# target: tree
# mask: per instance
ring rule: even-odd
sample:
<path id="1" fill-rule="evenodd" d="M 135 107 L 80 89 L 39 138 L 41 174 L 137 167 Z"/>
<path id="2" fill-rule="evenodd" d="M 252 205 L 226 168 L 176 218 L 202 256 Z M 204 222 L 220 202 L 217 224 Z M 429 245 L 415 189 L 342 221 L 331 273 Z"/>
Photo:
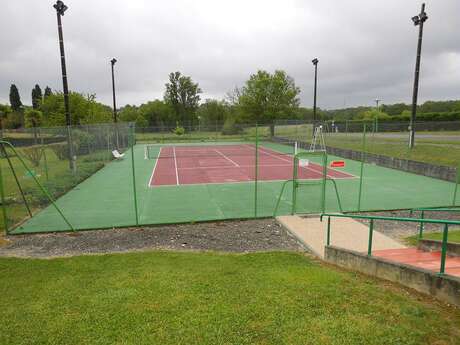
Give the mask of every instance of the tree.
<path id="1" fill-rule="evenodd" d="M 271 74 L 266 71 L 260 70 L 255 74 L 251 75 L 249 79 L 240 91 L 239 103 L 244 111 L 247 115 L 249 120 L 261 123 L 269 123 L 272 137 L 274 134 L 274 120 L 282 118 L 287 118 L 293 115 L 297 110 L 300 103 L 298 96 L 300 92 L 299 88 L 295 86 L 294 80 L 283 71 L 278 70 Z"/>
<path id="2" fill-rule="evenodd" d="M 32 105 L 33 109 L 38 109 L 42 101 L 42 91 L 39 85 L 37 83 L 34 88 L 32 90 Z"/>
<path id="3" fill-rule="evenodd" d="M 229 111 L 229 105 L 222 101 L 207 99 L 204 103 L 200 105 L 197 112 L 197 116 L 199 121 L 202 128 L 207 127 L 211 129 L 215 129 L 217 125 L 222 125 L 226 119 L 228 115 Z"/>
<path id="4" fill-rule="evenodd" d="M 50 87 L 48 86 L 46 86 L 44 93 L 44 97 L 48 97 L 48 96 L 52 95 L 52 91 Z"/>
<path id="5" fill-rule="evenodd" d="M 160 100 L 154 100 L 141 105 L 138 110 L 140 115 L 142 115 L 147 121 L 147 126 L 154 127 L 164 128 L 166 126 L 170 127 L 175 126 L 177 120 L 174 109 L 171 104 Z"/>
<path id="6" fill-rule="evenodd" d="M 38 144 L 37 132 L 36 128 L 40 126 L 42 122 L 42 118 L 43 118 L 42 112 L 35 109 L 30 109 L 30 108 L 25 111 L 25 116 L 26 126 L 28 127 L 32 127 L 33 129 L 35 144 Z"/>
<path id="7" fill-rule="evenodd" d="M 0 104 L 0 138 L 2 137 L 3 133 L 3 129 L 5 129 L 8 116 L 8 115 L 11 111 L 10 107 L 7 105 Z"/>
<path id="8" fill-rule="evenodd" d="M 22 103 L 20 97 L 19 92 L 15 84 L 12 84 L 10 87 L 10 92 L 9 97 L 12 111 L 15 112 L 17 112 L 21 110 L 22 108 Z"/>
<path id="9" fill-rule="evenodd" d="M 96 101 L 96 95 L 83 95 L 72 91 L 69 95 L 70 104 L 72 111 L 72 124 L 75 125 L 97 123 L 110 122 L 112 118 L 112 113 L 111 108 Z M 43 124 L 47 126 L 65 126 L 66 122 L 65 117 L 64 98 L 62 93 L 56 93 L 45 97 L 40 107 L 43 114 Z"/>
<path id="10" fill-rule="evenodd" d="M 190 126 L 193 124 L 195 117 L 195 113 L 198 107 L 200 99 L 199 93 L 201 93 L 198 83 L 194 83 L 190 77 L 181 75 L 180 72 L 169 73 L 169 83 L 165 83 L 166 91 L 164 96 L 165 102 L 171 105 L 175 112 L 176 118 L 182 125 L 186 124 Z"/>

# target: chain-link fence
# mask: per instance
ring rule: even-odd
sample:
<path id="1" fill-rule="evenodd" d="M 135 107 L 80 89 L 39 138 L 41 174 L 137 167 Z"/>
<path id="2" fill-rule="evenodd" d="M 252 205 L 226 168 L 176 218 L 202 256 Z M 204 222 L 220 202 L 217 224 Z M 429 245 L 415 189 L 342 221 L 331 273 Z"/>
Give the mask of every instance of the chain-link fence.
<path id="1" fill-rule="evenodd" d="M 454 129 L 431 124 L 431 130 L 417 132 L 415 149 L 408 149 L 408 124 L 368 122 L 324 122 L 315 124 L 294 120 L 268 125 L 228 123 L 199 124 L 189 127 L 158 127 L 138 128 L 126 123 L 4 131 L 0 155 L 3 221 L 9 233 L 22 233 L 90 229 L 242 218 L 267 217 L 295 212 L 304 213 L 327 211 L 365 211 L 451 205 L 460 201 L 453 198 L 460 141 Z M 325 177 L 323 156 L 303 154 L 294 168 L 294 154 L 327 149 Z M 446 176 L 423 176 L 428 166 L 424 164 L 447 166 L 431 169 L 432 175 L 437 171 Z M 293 182 L 294 170 L 298 184 Z M 429 128 L 417 123 L 417 128 Z"/>

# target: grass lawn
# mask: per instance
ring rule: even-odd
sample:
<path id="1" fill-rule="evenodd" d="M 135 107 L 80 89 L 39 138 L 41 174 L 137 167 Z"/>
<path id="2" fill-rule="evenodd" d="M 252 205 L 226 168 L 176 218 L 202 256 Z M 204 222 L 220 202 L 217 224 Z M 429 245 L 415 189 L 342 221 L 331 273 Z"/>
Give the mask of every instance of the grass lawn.
<path id="1" fill-rule="evenodd" d="M 449 230 L 448 235 L 448 242 L 459 243 L 460 243 L 460 230 Z M 442 232 L 427 232 L 423 234 L 423 239 L 440 240 L 442 240 Z M 418 239 L 418 235 L 414 235 L 416 236 L 411 236 L 406 238 L 406 242 L 411 245 L 417 245 Z"/>
<path id="2" fill-rule="evenodd" d="M 5 258 L 0 259 L 1 284 L 0 316 L 3 321 L 0 325 L 0 344 L 9 344 L 429 344 L 458 344 L 460 337 L 460 311 L 420 297 L 392 285 L 356 274 L 324 266 L 297 253 L 276 252 L 239 255 L 230 254 L 160 252 L 89 256 L 45 260 Z"/>

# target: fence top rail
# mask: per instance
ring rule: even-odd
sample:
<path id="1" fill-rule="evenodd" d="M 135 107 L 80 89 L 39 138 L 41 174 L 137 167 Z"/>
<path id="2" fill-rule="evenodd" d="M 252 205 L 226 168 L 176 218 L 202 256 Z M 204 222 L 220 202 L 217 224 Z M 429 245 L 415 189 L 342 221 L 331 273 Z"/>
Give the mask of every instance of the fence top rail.
<path id="1" fill-rule="evenodd" d="M 410 210 L 411 212 L 418 211 L 429 211 L 452 212 L 460 212 L 460 206 L 454 206 L 450 207 L 428 207 L 414 208 Z"/>
<path id="2" fill-rule="evenodd" d="M 431 219 L 425 218 L 427 219 L 414 218 L 396 217 L 376 216 L 354 215 L 345 214 L 329 213 L 321 213 L 320 219 L 322 222 L 323 217 L 329 217 L 352 218 L 358 219 L 379 220 L 397 221 L 408 222 L 420 223 L 443 224 L 447 224 L 460 225 L 460 221 L 449 220 Z"/>

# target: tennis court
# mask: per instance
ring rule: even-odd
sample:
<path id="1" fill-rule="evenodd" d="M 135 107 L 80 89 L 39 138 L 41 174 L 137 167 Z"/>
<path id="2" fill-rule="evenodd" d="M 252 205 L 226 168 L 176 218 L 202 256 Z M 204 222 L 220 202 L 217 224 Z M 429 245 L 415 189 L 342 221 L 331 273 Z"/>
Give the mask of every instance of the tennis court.
<path id="1" fill-rule="evenodd" d="M 256 164 L 255 146 L 248 144 L 237 144 L 233 145 L 206 145 L 196 146 L 192 145 L 174 146 L 164 146 L 159 148 L 153 167 L 153 171 L 149 181 L 149 187 L 197 184 L 250 182 L 257 178 L 262 181 L 274 181 L 291 179 L 293 175 L 293 156 L 269 148 L 261 147 L 257 148 L 258 152 Z M 304 162 L 307 164 L 298 167 L 298 177 L 302 180 L 318 180 L 322 178 L 322 166 L 313 162 Z M 351 174 L 333 169 L 328 169 L 327 176 L 334 179 L 353 178 Z M 146 145 L 145 159 L 148 159 L 153 156 L 149 153 L 151 147 Z"/>
<path id="2" fill-rule="evenodd" d="M 383 167 L 368 162 L 359 155 L 353 160 L 326 154 L 317 155 L 304 145 L 297 149 L 295 143 L 312 141 L 304 138 L 312 129 L 303 125 L 299 127 L 299 138 L 289 138 L 292 128 L 285 126 L 277 129 L 286 131 L 284 138 L 271 136 L 268 127 L 244 126 L 235 134 L 227 134 L 214 130 L 187 130 L 185 135 L 174 134 L 171 129 L 154 128 L 149 132 L 134 135 L 134 127 L 128 124 L 71 127 L 75 156 L 75 171 L 70 170 L 66 152 L 67 128 L 40 129 L 42 144 L 19 150 L 27 163 L 37 163 L 31 170 L 25 169 L 10 149 L 12 163 L 16 168 L 15 175 L 9 167 L 7 159 L 0 157 L 4 187 L 4 208 L 9 233 L 13 234 L 98 229 L 120 227 L 266 217 L 289 214 L 294 211 L 300 213 L 367 211 L 449 206 L 460 201 L 460 193 L 455 193 L 455 183 Z M 39 180 L 55 201 L 55 206 L 41 189 L 34 179 Z M 124 157 L 116 160 L 111 152 L 117 144 Z M 15 180 L 20 182 L 22 190 L 15 188 Z M 331 168 L 333 162 L 342 164 Z"/>

